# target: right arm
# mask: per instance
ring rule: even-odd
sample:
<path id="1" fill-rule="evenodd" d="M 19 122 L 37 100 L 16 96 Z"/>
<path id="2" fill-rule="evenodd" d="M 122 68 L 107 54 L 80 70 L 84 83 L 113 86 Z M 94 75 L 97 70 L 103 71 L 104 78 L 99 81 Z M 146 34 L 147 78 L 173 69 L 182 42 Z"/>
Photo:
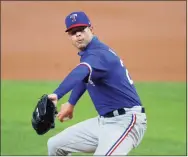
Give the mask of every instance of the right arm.
<path id="1" fill-rule="evenodd" d="M 60 99 L 67 93 L 71 90 L 75 88 L 75 86 L 76 86 L 84 81 L 85 78 L 91 73 L 89 68 L 87 66 L 79 65 L 74 69 L 73 69 L 71 73 L 69 73 L 69 75 L 63 80 L 59 86 L 53 93 L 57 95 L 58 100 Z"/>
<path id="2" fill-rule="evenodd" d="M 94 55 L 90 55 L 84 60 L 80 63 L 80 65 L 75 68 L 64 80 L 54 92 L 53 94 L 48 95 L 48 96 L 52 101 L 53 99 L 56 105 L 58 100 L 72 89 L 72 92 L 68 102 L 64 104 L 62 104 L 61 109 L 58 115 L 57 116 L 60 121 L 63 122 L 63 119 L 66 117 L 72 118 L 72 114 L 73 112 L 74 106 L 79 99 L 85 91 L 86 90 L 86 86 L 84 83 L 85 78 L 89 79 L 88 80 L 88 82 L 91 78 L 92 71 L 94 72 L 93 75 L 95 75 L 96 78 L 100 78 L 105 76 L 106 75 L 106 71 L 108 70 L 104 63 L 99 58 Z M 97 69 L 97 71 L 95 74 L 95 70 L 93 69 Z M 99 74 L 100 72 L 100 76 Z"/>

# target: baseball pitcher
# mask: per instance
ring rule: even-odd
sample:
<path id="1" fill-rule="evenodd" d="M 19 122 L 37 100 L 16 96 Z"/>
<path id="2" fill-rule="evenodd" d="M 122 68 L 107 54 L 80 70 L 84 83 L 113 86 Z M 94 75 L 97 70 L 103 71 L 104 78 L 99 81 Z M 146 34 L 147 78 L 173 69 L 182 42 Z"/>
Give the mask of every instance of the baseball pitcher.
<path id="1" fill-rule="evenodd" d="M 126 67 L 123 62 L 118 56 L 114 50 L 100 41 L 97 36 L 94 35 L 91 23 L 87 15 L 83 12 L 73 12 L 65 18 L 66 31 L 72 43 L 78 50 L 78 54 L 80 57 L 80 64 L 75 67 L 67 76 L 52 94 L 48 94 L 48 97 L 56 106 L 59 99 L 60 99 L 71 90 L 71 95 L 67 103 L 61 105 L 61 108 L 56 117 L 62 122 L 73 117 L 74 108 L 77 102 L 82 95 L 87 90 L 98 113 L 98 116 L 84 121 L 67 128 L 58 134 L 50 138 L 47 143 L 49 155 L 62 155 L 60 156 L 68 155 L 74 152 L 94 153 L 94 155 L 104 155 L 108 156 L 113 155 L 127 155 L 133 148 L 137 147 L 143 138 L 147 127 L 147 123 L 145 110 L 137 93 L 133 82 Z"/>

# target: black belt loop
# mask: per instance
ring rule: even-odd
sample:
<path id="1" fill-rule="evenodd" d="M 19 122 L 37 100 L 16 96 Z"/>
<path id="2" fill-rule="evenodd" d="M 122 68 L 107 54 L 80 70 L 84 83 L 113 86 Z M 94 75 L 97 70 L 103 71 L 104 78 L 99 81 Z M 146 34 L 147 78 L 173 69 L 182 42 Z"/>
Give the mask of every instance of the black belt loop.
<path id="1" fill-rule="evenodd" d="M 145 113 L 145 108 L 143 107 L 142 106 L 141 113 Z"/>

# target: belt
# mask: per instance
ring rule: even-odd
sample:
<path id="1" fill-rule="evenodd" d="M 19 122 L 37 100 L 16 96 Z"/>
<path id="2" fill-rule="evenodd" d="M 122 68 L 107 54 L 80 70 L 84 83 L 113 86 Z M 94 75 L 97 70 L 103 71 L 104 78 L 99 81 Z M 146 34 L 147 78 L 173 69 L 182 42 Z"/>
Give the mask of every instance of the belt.
<path id="1" fill-rule="evenodd" d="M 118 109 L 114 111 L 109 112 L 102 116 L 103 117 L 107 118 L 114 117 L 120 115 L 126 114 L 126 112 L 124 108 L 120 108 L 122 109 Z M 145 113 L 145 109 L 146 108 L 142 107 L 140 112 L 143 113 Z M 133 109 L 132 111 L 134 111 Z M 130 111 L 131 111 L 131 110 L 130 109 Z"/>

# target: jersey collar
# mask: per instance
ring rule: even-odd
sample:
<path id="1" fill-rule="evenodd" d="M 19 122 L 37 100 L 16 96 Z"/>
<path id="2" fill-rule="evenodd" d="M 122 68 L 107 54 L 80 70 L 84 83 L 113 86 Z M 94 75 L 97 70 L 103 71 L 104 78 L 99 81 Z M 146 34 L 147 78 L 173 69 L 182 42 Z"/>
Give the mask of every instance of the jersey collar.
<path id="1" fill-rule="evenodd" d="M 78 52 L 79 57 L 80 56 L 83 56 L 86 51 L 95 47 L 97 42 L 98 42 L 98 38 L 95 36 L 94 35 L 91 41 L 87 46 L 85 50 Z"/>

